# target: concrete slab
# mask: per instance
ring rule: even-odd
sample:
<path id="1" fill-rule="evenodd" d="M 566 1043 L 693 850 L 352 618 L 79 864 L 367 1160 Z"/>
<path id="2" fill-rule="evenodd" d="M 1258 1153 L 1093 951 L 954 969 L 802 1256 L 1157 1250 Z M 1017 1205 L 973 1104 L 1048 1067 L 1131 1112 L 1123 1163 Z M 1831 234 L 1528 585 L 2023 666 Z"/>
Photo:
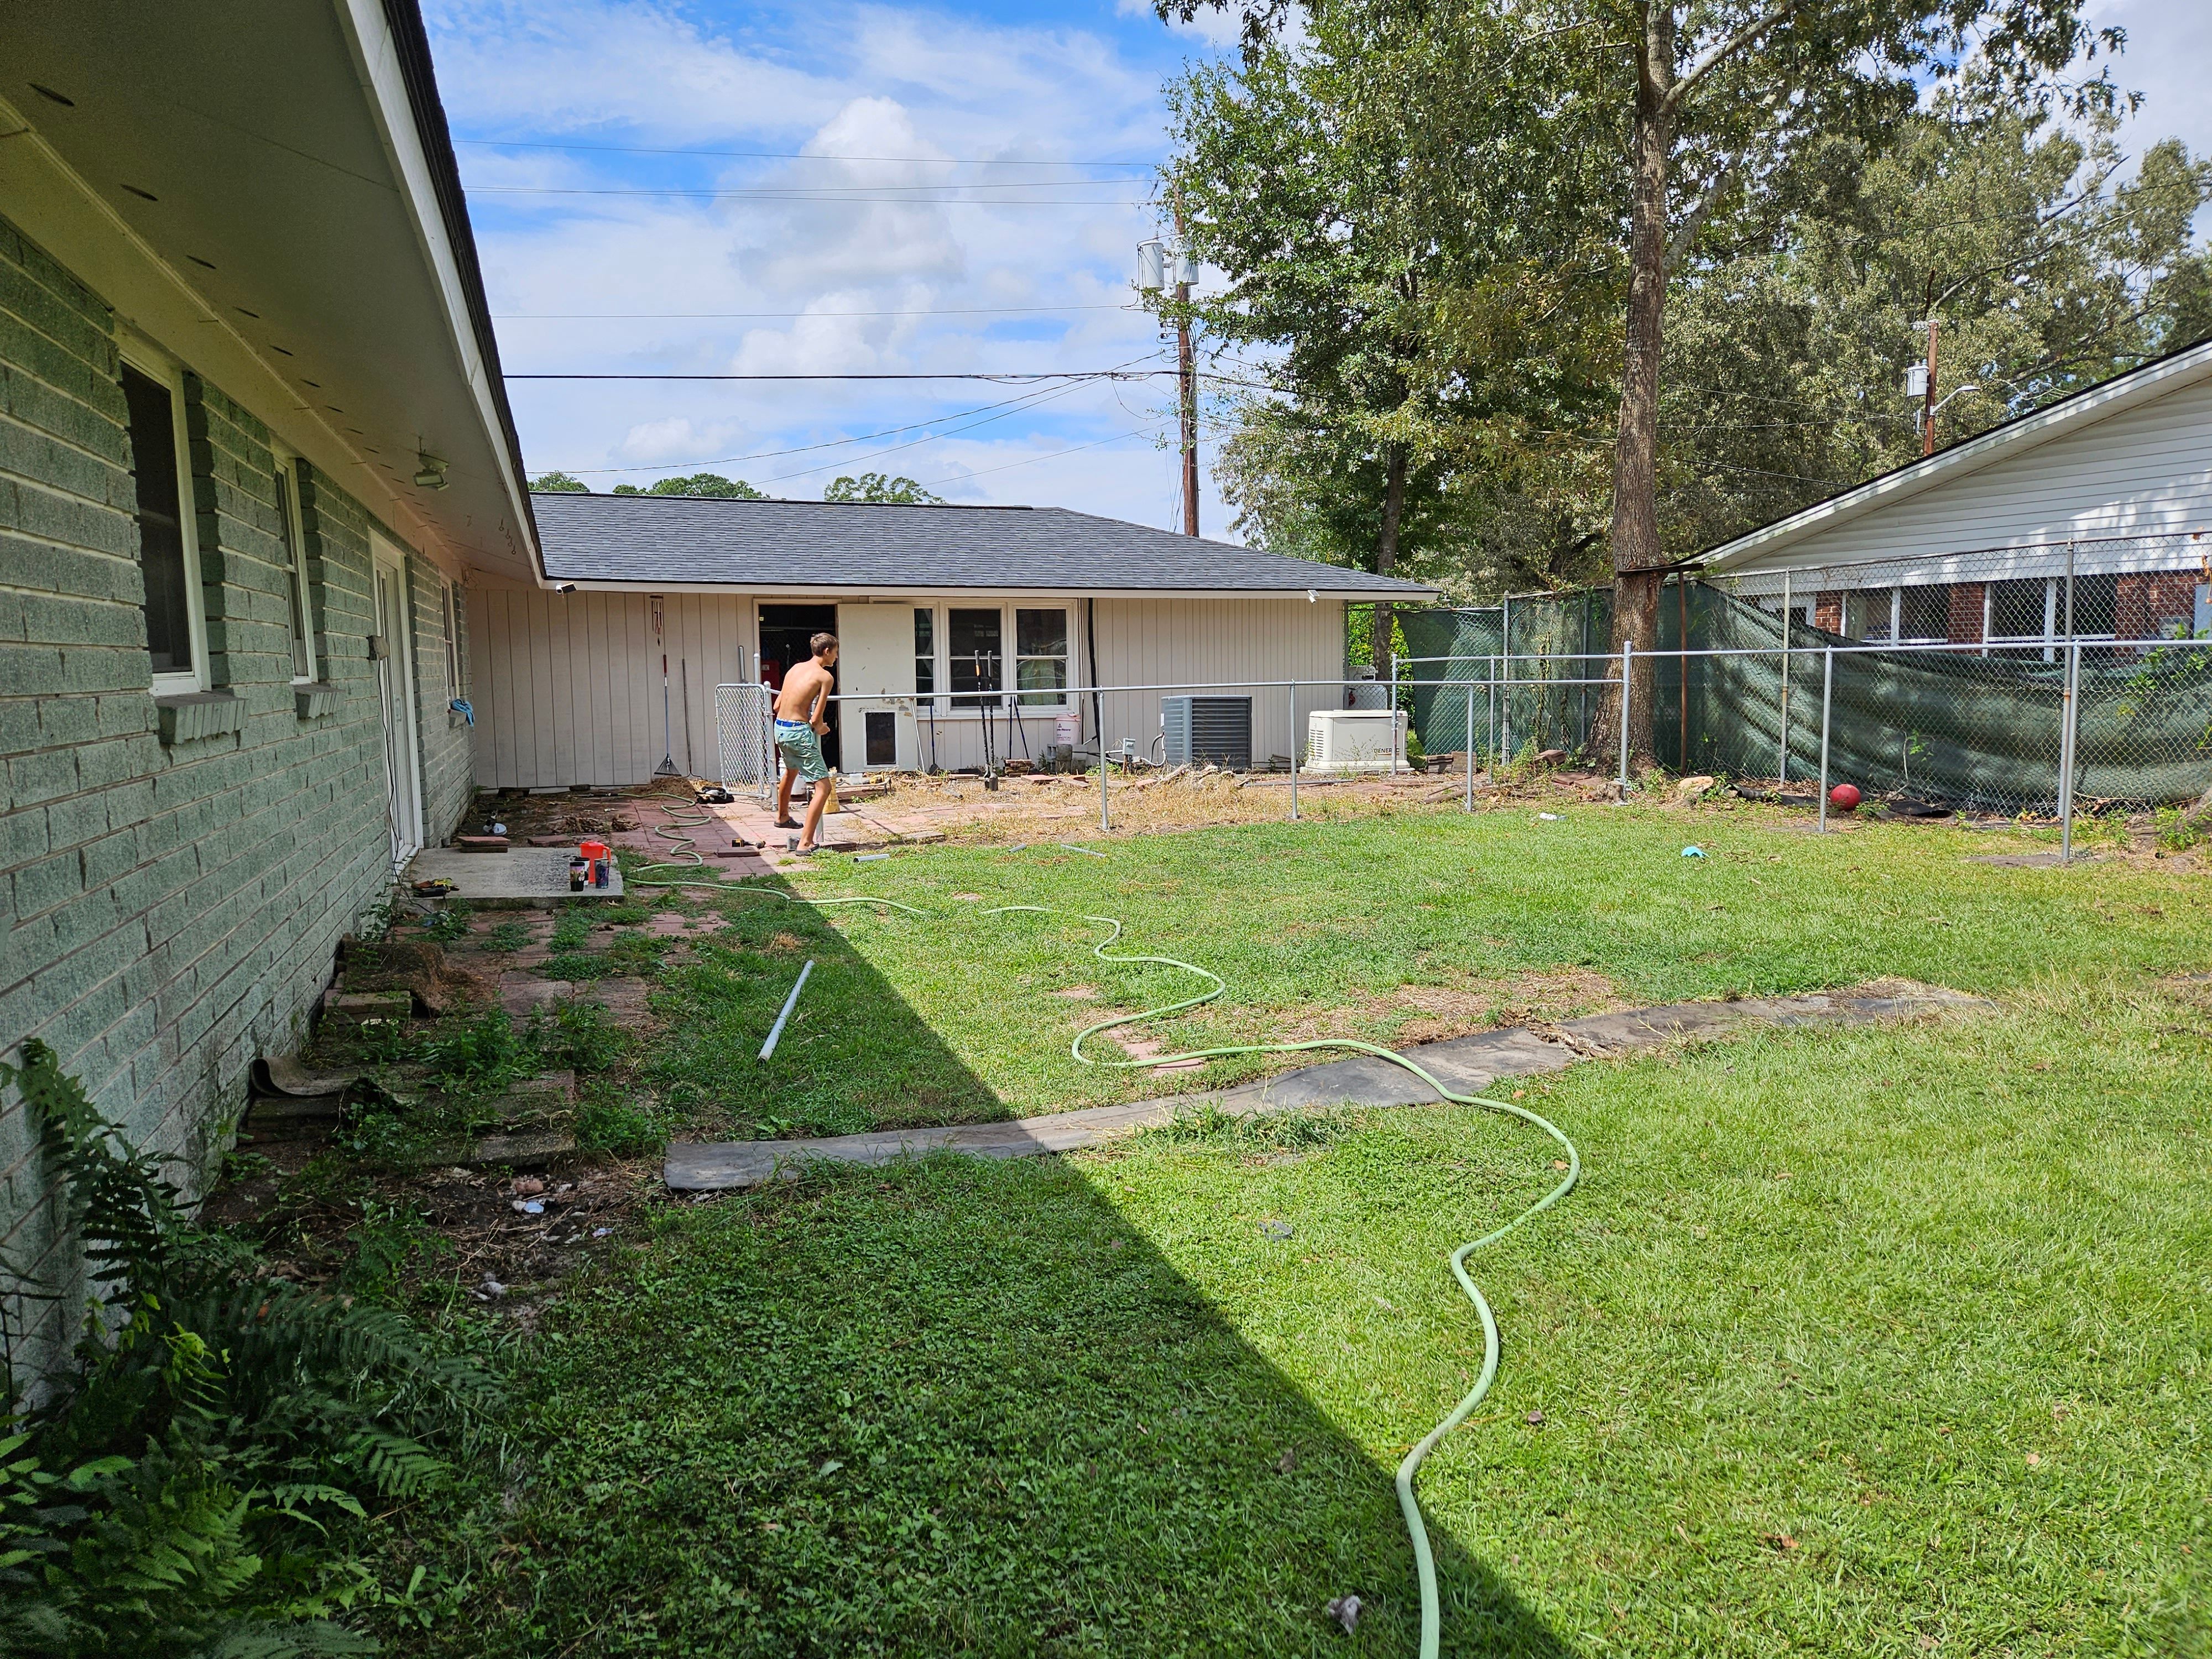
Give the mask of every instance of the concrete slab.
<path id="1" fill-rule="evenodd" d="M 1073 1150 L 1162 1123 L 1208 1103 L 1239 1115 L 1342 1106 L 1385 1108 L 1437 1103 L 1442 1096 L 1415 1075 L 1376 1056 L 1361 1055 L 1227 1090 L 989 1123 L 882 1131 L 835 1138 L 671 1145 L 663 1178 L 672 1191 L 739 1189 L 796 1176 L 805 1161 L 818 1159 L 873 1167 L 940 1150 L 986 1158 L 1020 1158 Z M 1713 1035 L 1754 1024 L 1789 1027 L 1867 1022 L 1990 1006 L 1984 999 L 1905 981 L 1884 979 L 1850 991 L 1668 1006 L 1578 1018 L 1539 1032 L 1516 1027 L 1416 1046 L 1403 1053 L 1456 1094 L 1481 1094 L 1502 1079 L 1559 1071 L 1585 1059 L 1617 1056 L 1659 1047 L 1669 1040 Z"/>
<path id="2" fill-rule="evenodd" d="M 444 848 L 424 849 L 410 864 L 405 878 L 409 882 L 441 878 L 455 884 L 454 896 L 488 908 L 519 908 L 550 905 L 574 898 L 615 901 L 624 896 L 620 869 L 613 870 L 610 885 L 572 895 L 568 887 L 568 864 L 574 849 L 566 845 L 557 848 L 514 847 L 505 853 L 463 853 Z"/>

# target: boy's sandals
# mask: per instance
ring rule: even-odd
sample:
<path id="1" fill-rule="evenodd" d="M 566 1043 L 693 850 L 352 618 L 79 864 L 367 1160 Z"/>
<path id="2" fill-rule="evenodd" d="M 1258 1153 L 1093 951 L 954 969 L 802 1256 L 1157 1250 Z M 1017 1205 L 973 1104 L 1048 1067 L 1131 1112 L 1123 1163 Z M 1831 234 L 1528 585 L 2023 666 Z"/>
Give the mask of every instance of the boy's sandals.
<path id="1" fill-rule="evenodd" d="M 800 822 L 795 819 L 783 818 L 776 821 L 775 827 L 781 830 L 794 830 L 802 828 Z"/>

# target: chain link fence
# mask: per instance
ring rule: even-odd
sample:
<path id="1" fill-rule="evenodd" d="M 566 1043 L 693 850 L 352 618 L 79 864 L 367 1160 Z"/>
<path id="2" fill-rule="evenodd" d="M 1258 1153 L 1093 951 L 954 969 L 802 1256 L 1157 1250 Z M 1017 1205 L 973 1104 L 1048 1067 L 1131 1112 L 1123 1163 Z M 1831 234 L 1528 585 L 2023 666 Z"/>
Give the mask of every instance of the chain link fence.
<path id="1" fill-rule="evenodd" d="M 1660 603 L 1650 715 L 1654 758 L 1670 771 L 1717 775 L 1759 792 L 1808 799 L 1824 775 L 1902 811 L 2071 817 L 2073 811 L 2140 811 L 2197 801 L 2212 785 L 2212 540 L 2192 535 L 2129 538 L 1669 581 Z M 1401 616 L 1412 653 L 1395 670 L 1423 746 L 1434 752 L 1474 741 L 1492 763 L 1555 748 L 1586 765 L 1613 770 L 1616 757 L 1595 750 L 1595 720 L 1620 678 L 1620 659 L 1608 651 L 1609 594 L 1595 592 L 1518 599 L 1501 606 Z"/>

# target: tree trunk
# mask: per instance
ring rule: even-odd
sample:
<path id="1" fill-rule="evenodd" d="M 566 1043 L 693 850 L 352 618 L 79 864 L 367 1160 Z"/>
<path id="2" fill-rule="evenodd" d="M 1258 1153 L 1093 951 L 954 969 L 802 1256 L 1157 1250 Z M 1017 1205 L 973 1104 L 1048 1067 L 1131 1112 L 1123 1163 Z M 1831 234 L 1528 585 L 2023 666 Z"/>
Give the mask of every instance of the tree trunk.
<path id="1" fill-rule="evenodd" d="M 1407 471 L 1407 455 L 1404 446 L 1393 444 L 1387 449 L 1386 483 L 1381 530 L 1376 546 L 1376 573 L 1384 577 L 1394 575 Z M 1379 679 L 1389 678 L 1395 639 L 1395 610 L 1388 602 L 1378 601 L 1375 607 L 1370 653 Z"/>
<path id="2" fill-rule="evenodd" d="M 1672 0 L 1647 0 L 1634 118 L 1634 175 L 1631 206 L 1630 274 L 1623 385 L 1617 435 L 1610 539 L 1614 571 L 1612 649 L 1617 654 L 1626 642 L 1646 654 L 1655 647 L 1663 561 L 1656 518 L 1657 423 L 1668 235 L 1667 197 L 1674 121 L 1666 100 L 1674 80 L 1675 23 Z M 1637 664 L 1628 710 L 1630 746 L 1635 761 L 1649 765 L 1652 757 L 1653 675 L 1648 653 Z M 1608 746 L 1619 740 L 1620 711 L 1617 696 L 1608 701 L 1603 720 Z"/>

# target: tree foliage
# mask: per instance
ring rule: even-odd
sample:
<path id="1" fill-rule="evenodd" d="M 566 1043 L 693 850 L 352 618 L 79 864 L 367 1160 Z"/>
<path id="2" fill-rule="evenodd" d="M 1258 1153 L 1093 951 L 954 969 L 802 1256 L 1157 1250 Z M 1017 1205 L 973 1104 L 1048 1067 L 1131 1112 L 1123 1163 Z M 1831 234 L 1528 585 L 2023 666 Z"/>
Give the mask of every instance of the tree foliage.
<path id="1" fill-rule="evenodd" d="M 867 471 L 856 477 L 839 476 L 823 489 L 824 501 L 878 504 L 943 504 L 944 499 L 908 477 L 893 477 L 879 472 Z"/>
<path id="2" fill-rule="evenodd" d="M 767 500 L 765 494 L 742 479 L 732 479 L 711 472 L 702 472 L 693 475 L 664 477 L 644 489 L 631 484 L 617 485 L 611 493 L 618 495 L 650 495 L 726 499 Z"/>
<path id="3" fill-rule="evenodd" d="M 590 493 L 588 486 L 565 471 L 555 471 L 531 478 L 528 488 L 533 492 L 548 493 Z"/>

